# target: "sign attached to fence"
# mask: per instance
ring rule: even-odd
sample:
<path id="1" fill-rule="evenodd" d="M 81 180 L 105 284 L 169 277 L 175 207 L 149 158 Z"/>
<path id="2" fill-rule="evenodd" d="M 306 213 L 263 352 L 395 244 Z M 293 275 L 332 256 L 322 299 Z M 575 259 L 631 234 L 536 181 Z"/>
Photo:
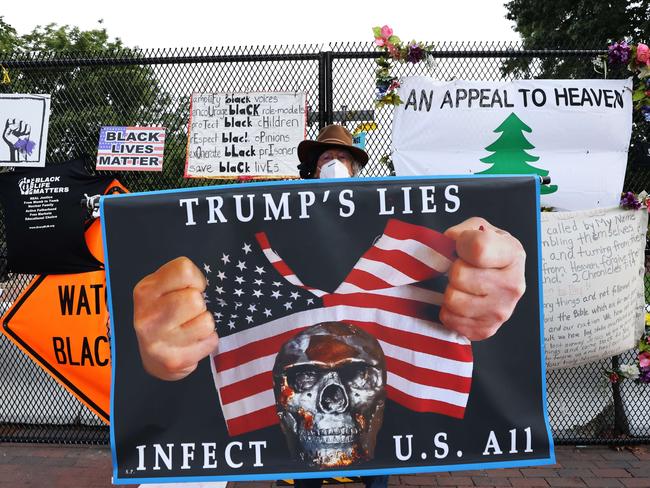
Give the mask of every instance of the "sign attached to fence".
<path id="1" fill-rule="evenodd" d="M 136 127 L 114 126 L 103 126 L 100 131 L 96 168 L 100 170 L 121 171 L 163 171 L 163 158 L 165 139 L 165 127 Z"/>
<path id="2" fill-rule="evenodd" d="M 85 160 L 78 159 L 38 169 L 19 168 L 13 171 L 0 174 L 0 201 L 4 207 L 7 233 L 7 247 L 8 269 L 15 273 L 38 274 L 67 274 L 101 269 L 102 265 L 87 248 L 84 238 L 85 217 L 81 202 L 85 194 L 90 196 L 102 194 L 111 181 L 111 176 L 90 176 L 84 169 Z"/>
<path id="3" fill-rule="evenodd" d="M 104 422 L 109 423 L 111 366 L 110 335 L 106 302 L 106 279 L 104 270 L 79 273 L 35 276 L 4 316 L 0 319 L 1 331 L 39 366 L 91 410 Z M 96 218 L 85 231 L 85 241 L 92 256 L 100 263 L 104 261 L 101 223 Z M 117 180 L 113 180 L 101 191 L 110 193 L 127 191 Z"/>
<path id="4" fill-rule="evenodd" d="M 538 181 L 535 177 L 488 177 L 365 179 L 240 184 L 102 198 L 113 337 L 114 370 L 112 420 L 114 483 L 302 478 L 454 470 L 553 463 L 552 442 L 545 409 L 540 297 Z M 184 380 L 163 382 L 149 375 L 142 366 L 133 324 L 133 287 L 144 277 L 178 256 L 188 256 L 207 277 L 206 305 L 214 317 L 220 340 L 217 350 Z M 523 247 L 527 255 L 515 277 L 525 276 L 526 289 L 510 317 L 489 340 L 474 342 L 440 324 L 438 316 L 448 282 L 447 271 L 456 261 L 455 231 L 445 232 L 461 223 L 470 227 L 473 238 L 488 237 L 503 257 L 504 242 Z M 480 314 L 488 314 L 505 299 L 505 294 L 489 305 L 473 302 Z M 510 232 L 510 237 L 493 230 L 492 225 Z"/>
<path id="5" fill-rule="evenodd" d="M 644 328 L 645 318 L 644 301 L 644 254 L 648 217 L 647 211 L 632 211 L 616 207 L 572 212 L 542 213 L 542 241 L 546 361 L 549 368 L 574 367 L 621 353 L 634 347 Z"/>
<path id="6" fill-rule="evenodd" d="M 306 93 L 293 93 L 257 92 L 253 93 L 194 93 L 191 98 L 185 177 L 232 179 L 242 177 L 265 178 L 295 178 L 299 177 L 297 146 L 306 137 Z"/>
<path id="7" fill-rule="evenodd" d="M 45 167 L 45 162 L 49 124 L 50 106 L 50 95 L 12 94 L 0 94 L 0 129 L 2 136 L 0 143 L 0 166 L 25 167 Z"/>
<path id="8" fill-rule="evenodd" d="M 542 205 L 565 210 L 573 210 L 612 206 L 618 204 L 625 174 L 632 124 L 632 80 L 520 80 L 509 82 L 464 81 L 440 82 L 424 77 L 413 77 L 404 79 L 399 94 L 405 103 L 395 108 L 393 123 L 393 161 L 397 175 L 454 174 L 536 174 L 551 177 L 551 185 L 542 188 Z"/>
<path id="9" fill-rule="evenodd" d="M 104 421 L 109 423 L 110 391 L 110 378 L 111 374 L 108 320 L 105 298 L 105 275 L 103 271 L 58 275 L 39 275 L 34 278 L 2 318 L 3 333 L 35 362 Z M 98 259 L 102 259 L 101 225 L 96 220 L 85 233 L 89 248 Z"/>

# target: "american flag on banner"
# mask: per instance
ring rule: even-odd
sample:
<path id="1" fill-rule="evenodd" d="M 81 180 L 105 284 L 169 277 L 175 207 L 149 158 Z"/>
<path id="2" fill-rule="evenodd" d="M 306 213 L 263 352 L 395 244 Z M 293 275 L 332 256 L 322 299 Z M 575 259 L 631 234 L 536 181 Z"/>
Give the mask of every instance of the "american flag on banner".
<path id="1" fill-rule="evenodd" d="M 272 370 L 277 353 L 284 342 L 309 326 L 328 321 L 343 321 L 361 328 L 377 337 L 386 357 L 388 398 L 414 411 L 435 413 L 463 418 L 470 390 L 473 364 L 471 344 L 468 339 L 444 328 L 437 319 L 446 280 L 445 274 L 455 257 L 454 242 L 440 233 L 425 227 L 390 218 L 383 233 L 359 259 L 343 282 L 331 293 L 304 284 L 275 251 L 265 233 L 258 233 L 236 248 L 220 251 L 216 263 L 202 265 L 208 279 L 206 299 L 215 319 L 220 339 L 219 347 L 211 357 L 211 368 L 230 436 L 238 435 L 278 423 L 273 389 Z"/>

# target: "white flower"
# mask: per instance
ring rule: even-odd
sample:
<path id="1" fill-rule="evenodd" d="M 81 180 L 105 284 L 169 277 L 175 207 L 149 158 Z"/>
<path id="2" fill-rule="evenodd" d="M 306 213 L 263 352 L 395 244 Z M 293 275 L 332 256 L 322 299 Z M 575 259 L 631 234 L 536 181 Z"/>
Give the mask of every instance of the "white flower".
<path id="1" fill-rule="evenodd" d="M 639 378 L 640 372 L 637 365 L 633 364 L 624 364 L 619 367 L 619 371 L 623 377 L 628 379 L 635 380 Z"/>
<path id="2" fill-rule="evenodd" d="M 598 56 L 593 59 L 592 60 L 593 67 L 596 72 L 600 74 L 606 74 L 607 72 L 607 61 L 604 57 L 600 56 Z"/>

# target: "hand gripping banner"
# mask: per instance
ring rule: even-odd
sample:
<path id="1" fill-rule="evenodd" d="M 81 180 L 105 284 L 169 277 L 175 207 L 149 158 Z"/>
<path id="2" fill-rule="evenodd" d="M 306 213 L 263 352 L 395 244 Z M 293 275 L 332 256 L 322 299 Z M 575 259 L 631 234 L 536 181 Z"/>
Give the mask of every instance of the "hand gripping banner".
<path id="1" fill-rule="evenodd" d="M 112 434 L 114 454 L 114 481 L 119 484 L 173 481 L 245 480 L 347 476 L 537 465 L 555 462 L 546 412 L 539 276 L 539 182 L 533 176 L 361 179 L 244 184 L 107 197 L 102 200 L 113 335 Z M 190 293 L 167 312 L 165 295 L 190 291 L 174 284 L 200 275 L 201 294 L 220 340 L 217 348 L 180 376 L 169 377 L 198 339 L 191 317 L 186 315 Z M 136 333 L 133 316 L 146 308 L 156 318 Z M 160 350 L 174 358 L 162 369 L 156 363 Z M 170 273 L 182 261 L 187 276 Z"/>

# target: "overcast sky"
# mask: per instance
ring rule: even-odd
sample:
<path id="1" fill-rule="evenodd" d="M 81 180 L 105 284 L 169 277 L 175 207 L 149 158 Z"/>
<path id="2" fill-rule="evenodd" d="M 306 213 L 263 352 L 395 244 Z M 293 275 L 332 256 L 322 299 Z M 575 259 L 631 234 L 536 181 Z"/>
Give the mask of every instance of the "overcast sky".
<path id="1" fill-rule="evenodd" d="M 37 25 L 52 23 L 73 25 L 86 29 L 96 28 L 100 19 L 110 36 L 121 38 L 127 46 L 144 48 L 242 45 L 263 45 L 372 40 L 371 26 L 389 24 L 403 40 L 434 41 L 477 41 L 519 40 L 519 36 L 512 30 L 512 23 L 505 18 L 504 0 L 428 0 L 359 1 L 323 0 L 266 0 L 185 0 L 178 2 L 155 2 L 147 0 L 113 0 L 106 2 L 85 2 L 65 0 L 32 0 L 27 3 L 5 0 L 0 11 L 0 15 L 21 34 L 29 32 Z"/>

